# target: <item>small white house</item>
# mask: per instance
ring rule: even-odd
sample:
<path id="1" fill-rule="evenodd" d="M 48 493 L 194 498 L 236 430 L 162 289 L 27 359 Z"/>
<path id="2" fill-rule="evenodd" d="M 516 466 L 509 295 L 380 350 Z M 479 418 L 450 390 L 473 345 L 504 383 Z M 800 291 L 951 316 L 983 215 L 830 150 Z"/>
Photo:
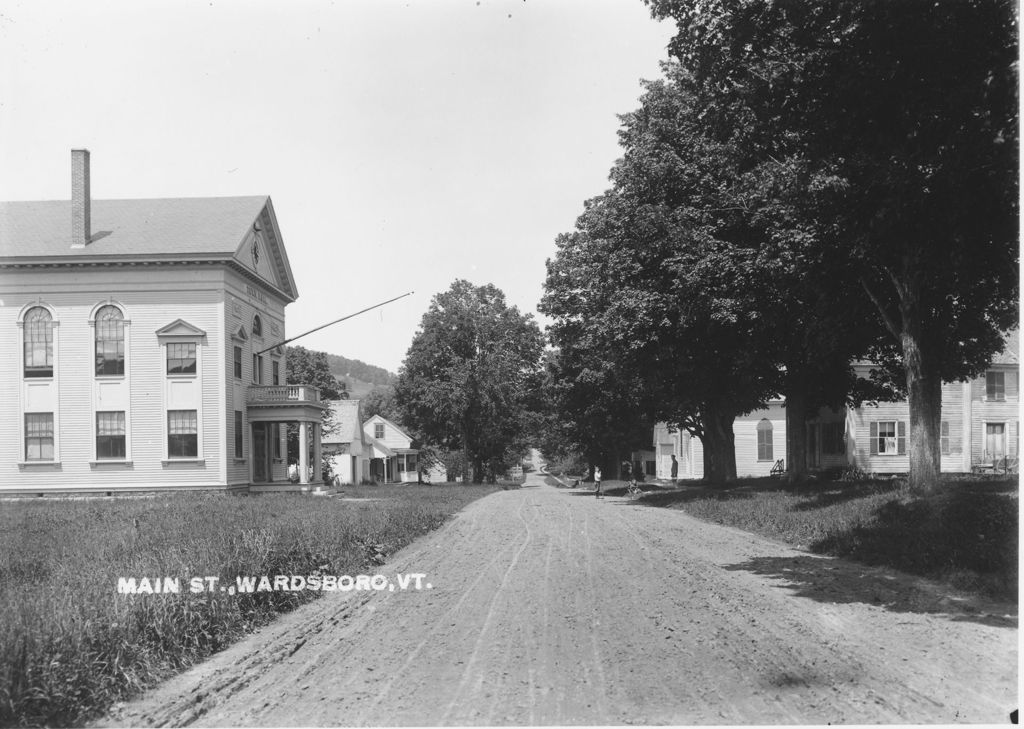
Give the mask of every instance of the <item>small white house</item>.
<path id="1" fill-rule="evenodd" d="M 323 452 L 330 460 L 333 472 L 338 483 L 355 484 L 370 478 L 370 460 L 373 452 L 362 428 L 362 408 L 359 400 L 337 400 L 325 403 L 332 409 L 334 425 L 330 432 L 325 432 L 322 442 Z"/>
<path id="2" fill-rule="evenodd" d="M 378 414 L 364 422 L 362 428 L 372 452 L 372 460 L 370 464 L 371 479 L 381 482 L 419 482 L 418 461 L 419 450 L 412 447 L 413 439 L 398 426 L 391 421 Z"/>

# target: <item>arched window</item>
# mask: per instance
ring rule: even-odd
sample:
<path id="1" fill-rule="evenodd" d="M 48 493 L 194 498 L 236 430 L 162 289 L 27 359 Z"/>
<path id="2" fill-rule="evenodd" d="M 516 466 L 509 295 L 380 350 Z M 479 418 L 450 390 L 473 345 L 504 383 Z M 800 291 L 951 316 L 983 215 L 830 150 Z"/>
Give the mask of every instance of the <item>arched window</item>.
<path id="1" fill-rule="evenodd" d="M 260 317 L 258 314 L 253 316 L 252 327 L 251 326 L 253 336 L 262 337 L 262 322 Z"/>
<path id="2" fill-rule="evenodd" d="M 771 422 L 767 419 L 762 419 L 757 426 L 757 439 L 758 461 L 773 461 L 773 427 Z"/>
<path id="3" fill-rule="evenodd" d="M 96 375 L 124 375 L 125 345 L 124 318 L 120 309 L 112 305 L 107 305 L 102 307 L 97 311 L 95 319 L 96 357 Z"/>
<path id="4" fill-rule="evenodd" d="M 46 308 L 37 306 L 30 309 L 24 317 L 24 376 L 28 378 L 53 376 L 53 327 L 52 316 Z"/>

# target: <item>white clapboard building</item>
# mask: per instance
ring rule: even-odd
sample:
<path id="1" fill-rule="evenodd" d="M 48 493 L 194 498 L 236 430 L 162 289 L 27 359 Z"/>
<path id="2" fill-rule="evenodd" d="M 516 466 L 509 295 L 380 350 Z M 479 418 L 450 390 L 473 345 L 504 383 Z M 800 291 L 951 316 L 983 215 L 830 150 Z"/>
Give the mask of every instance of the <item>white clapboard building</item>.
<path id="1" fill-rule="evenodd" d="M 0 360 L 0 492 L 122 491 L 143 489 L 248 488 L 306 489 L 321 475 L 308 465 L 319 462 L 320 401 L 316 387 L 285 385 L 285 308 L 298 294 L 270 197 L 90 200 L 88 150 L 72 151 L 72 200 L 0 203 L 0 347 L 8 354 Z M 284 423 L 300 423 L 299 483 L 289 483 Z"/>

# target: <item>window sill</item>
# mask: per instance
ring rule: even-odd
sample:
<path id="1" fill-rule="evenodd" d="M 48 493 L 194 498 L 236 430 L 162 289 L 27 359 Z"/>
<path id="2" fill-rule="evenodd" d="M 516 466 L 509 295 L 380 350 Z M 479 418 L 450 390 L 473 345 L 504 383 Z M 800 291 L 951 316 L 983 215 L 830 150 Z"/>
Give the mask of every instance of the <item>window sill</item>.
<path id="1" fill-rule="evenodd" d="M 165 466 L 179 464 L 186 464 L 202 466 L 205 465 L 205 458 L 171 458 L 169 459 L 162 459 L 161 464 Z"/>
<path id="2" fill-rule="evenodd" d="M 186 380 L 197 379 L 197 373 L 167 373 L 166 375 L 168 379 L 177 380 Z"/>
<path id="3" fill-rule="evenodd" d="M 89 461 L 90 466 L 94 468 L 98 466 L 108 465 L 117 466 L 124 466 L 129 467 L 133 466 L 133 461 L 125 459 L 101 459 Z"/>
<path id="4" fill-rule="evenodd" d="M 19 461 L 17 465 L 21 468 L 44 467 L 61 467 L 61 462 L 56 460 L 50 461 Z"/>
<path id="5" fill-rule="evenodd" d="M 247 463 L 247 459 L 245 458 L 240 458 L 236 457 L 232 460 L 235 465 L 239 465 Z"/>

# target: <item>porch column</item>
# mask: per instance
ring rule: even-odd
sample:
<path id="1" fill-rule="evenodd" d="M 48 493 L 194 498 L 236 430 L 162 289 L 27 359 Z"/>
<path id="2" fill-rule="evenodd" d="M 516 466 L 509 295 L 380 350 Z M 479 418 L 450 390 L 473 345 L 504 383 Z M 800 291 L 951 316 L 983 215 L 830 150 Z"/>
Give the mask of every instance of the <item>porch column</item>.
<path id="1" fill-rule="evenodd" d="M 309 463 L 309 424 L 305 421 L 300 421 L 299 426 L 299 483 L 304 485 L 309 483 L 308 471 Z"/>
<path id="2" fill-rule="evenodd" d="M 323 483 L 322 466 L 322 427 L 321 423 L 312 423 L 313 431 L 313 464 L 314 472 L 312 482 L 318 484 Z"/>

